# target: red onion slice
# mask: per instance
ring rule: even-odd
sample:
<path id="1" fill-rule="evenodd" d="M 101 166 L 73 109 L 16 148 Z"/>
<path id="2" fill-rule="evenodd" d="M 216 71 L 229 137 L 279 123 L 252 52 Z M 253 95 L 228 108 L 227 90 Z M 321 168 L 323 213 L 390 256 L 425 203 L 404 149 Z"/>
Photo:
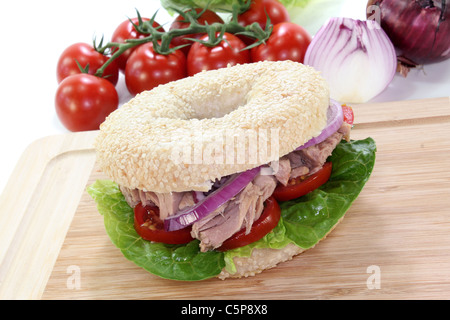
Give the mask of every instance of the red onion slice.
<path id="1" fill-rule="evenodd" d="M 311 139 L 303 145 L 297 148 L 296 150 L 300 150 L 317 144 L 323 141 L 337 131 L 341 126 L 343 122 L 343 113 L 341 105 L 335 101 L 330 99 L 330 105 L 327 111 L 327 124 L 326 126 L 319 135 Z"/>
<path id="2" fill-rule="evenodd" d="M 219 188 L 206 197 L 200 200 L 193 206 L 185 209 L 174 215 L 169 217 L 164 220 L 164 226 L 166 231 L 175 231 L 184 228 L 205 217 L 235 196 L 247 186 L 260 172 L 261 168 L 257 167 L 235 175 L 229 179 Z"/>

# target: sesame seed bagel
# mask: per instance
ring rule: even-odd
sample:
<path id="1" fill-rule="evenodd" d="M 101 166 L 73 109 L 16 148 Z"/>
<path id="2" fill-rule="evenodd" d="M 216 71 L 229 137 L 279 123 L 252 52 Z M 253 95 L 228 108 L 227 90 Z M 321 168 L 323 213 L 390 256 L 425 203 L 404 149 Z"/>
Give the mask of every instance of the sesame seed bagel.
<path id="1" fill-rule="evenodd" d="M 269 62 L 265 61 L 202 72 L 190 77 L 166 84 L 140 94 L 111 114 L 100 127 L 100 132 L 96 140 L 97 160 L 101 170 L 117 183 L 128 188 L 155 192 L 208 191 L 216 179 L 275 161 L 319 134 L 326 124 L 329 101 L 329 91 L 325 80 L 313 68 L 291 61 Z M 270 152 L 256 147 L 260 141 L 268 141 Z"/>

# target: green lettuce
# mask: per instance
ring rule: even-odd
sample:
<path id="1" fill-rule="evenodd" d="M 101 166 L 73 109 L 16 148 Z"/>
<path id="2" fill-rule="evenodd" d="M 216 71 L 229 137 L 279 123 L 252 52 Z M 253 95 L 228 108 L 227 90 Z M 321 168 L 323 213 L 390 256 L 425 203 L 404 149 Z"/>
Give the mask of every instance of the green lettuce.
<path id="1" fill-rule="evenodd" d="M 171 8 L 172 9 L 177 9 L 182 10 L 187 8 L 191 8 L 195 7 L 200 8 L 205 8 L 207 5 L 209 9 L 214 11 L 223 12 L 231 12 L 233 4 L 238 3 L 238 0 L 161 0 L 161 6 L 170 12 L 172 12 Z M 304 7 L 311 0 L 280 0 L 280 2 L 284 4 L 287 9 L 298 7 Z"/>
<path id="2" fill-rule="evenodd" d="M 333 164 L 333 169 L 329 181 L 316 190 L 298 199 L 280 203 L 281 211 L 281 219 L 277 227 L 260 240 L 247 246 L 222 253 L 217 251 L 199 252 L 199 241 L 195 240 L 186 245 L 169 245 L 145 241 L 134 230 L 133 209 L 128 205 L 117 184 L 108 180 L 99 180 L 87 188 L 87 191 L 96 202 L 99 213 L 103 215 L 106 232 L 115 246 L 119 248 L 124 256 L 139 266 L 152 273 L 163 278 L 188 281 L 201 280 L 213 277 L 219 274 L 224 267 L 230 272 L 234 272 L 235 268 L 233 258 L 237 256 L 249 256 L 254 248 L 271 248 L 280 249 L 290 243 L 294 243 L 300 247 L 306 249 L 311 248 L 333 228 L 344 215 L 352 203 L 357 197 L 370 176 L 374 166 L 376 146 L 372 138 L 348 142 L 343 141 L 338 145 L 329 159 Z"/>

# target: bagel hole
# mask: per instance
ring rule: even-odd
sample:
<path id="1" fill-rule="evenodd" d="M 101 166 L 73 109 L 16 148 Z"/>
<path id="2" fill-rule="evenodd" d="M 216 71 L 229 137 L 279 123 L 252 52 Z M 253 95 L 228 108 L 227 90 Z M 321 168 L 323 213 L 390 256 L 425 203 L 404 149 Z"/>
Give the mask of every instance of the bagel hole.
<path id="1" fill-rule="evenodd" d="M 193 118 L 200 120 L 204 119 L 221 118 L 234 111 L 240 108 L 245 106 L 247 102 L 247 94 L 248 90 L 235 90 L 231 93 L 220 92 L 220 93 L 205 95 L 202 97 L 201 101 L 196 101 L 197 103 L 186 101 L 192 108 L 194 113 Z"/>

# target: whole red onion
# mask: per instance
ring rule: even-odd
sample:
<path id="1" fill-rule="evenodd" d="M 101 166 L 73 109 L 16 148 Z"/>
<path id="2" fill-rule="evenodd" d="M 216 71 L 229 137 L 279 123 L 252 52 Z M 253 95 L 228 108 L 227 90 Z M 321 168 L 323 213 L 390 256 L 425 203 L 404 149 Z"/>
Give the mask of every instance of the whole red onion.
<path id="1" fill-rule="evenodd" d="M 441 61 L 450 57 L 450 10 L 445 0 L 369 0 L 367 6 L 367 18 L 379 20 L 381 26 L 397 49 L 400 63 L 405 57 L 411 66 Z"/>

